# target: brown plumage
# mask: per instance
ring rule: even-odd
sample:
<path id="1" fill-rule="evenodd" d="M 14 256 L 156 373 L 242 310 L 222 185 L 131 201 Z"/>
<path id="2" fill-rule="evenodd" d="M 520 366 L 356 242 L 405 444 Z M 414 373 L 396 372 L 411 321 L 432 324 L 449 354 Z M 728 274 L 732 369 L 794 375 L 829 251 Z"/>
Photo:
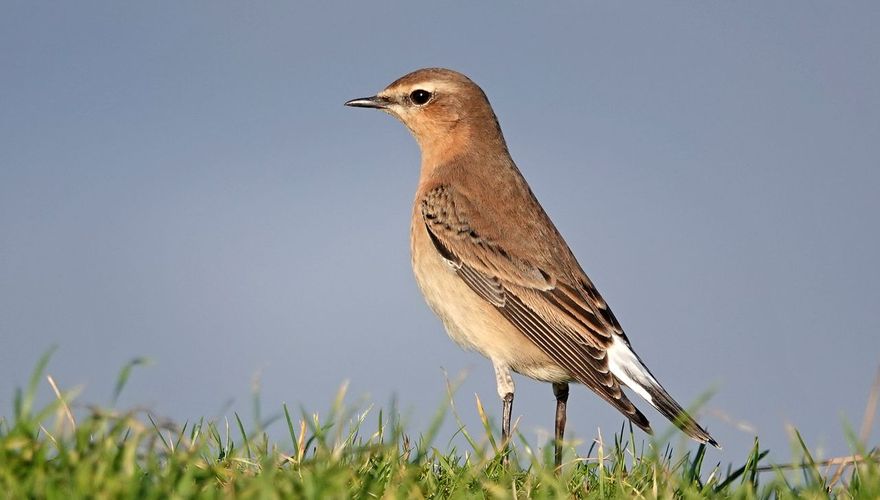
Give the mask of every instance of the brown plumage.
<path id="1" fill-rule="evenodd" d="M 498 121 L 483 91 L 464 75 L 450 70 L 433 68 L 415 71 L 395 81 L 376 96 L 347 102 L 350 106 L 380 108 L 402 121 L 414 135 L 422 152 L 421 172 L 412 215 L 411 242 L 413 268 L 419 287 L 451 337 L 465 348 L 477 350 L 493 362 L 505 413 L 504 436 L 509 437 L 509 416 L 514 390 L 510 369 L 535 379 L 553 383 L 557 399 L 557 464 L 561 458 L 560 443 L 564 429 L 567 382 L 578 382 L 590 388 L 638 426 L 650 433 L 650 423 L 621 390 L 624 385 L 634 390 L 693 439 L 718 446 L 714 439 L 668 395 L 635 353 L 614 314 L 576 260 L 565 241 L 542 208 L 509 155 Z"/>

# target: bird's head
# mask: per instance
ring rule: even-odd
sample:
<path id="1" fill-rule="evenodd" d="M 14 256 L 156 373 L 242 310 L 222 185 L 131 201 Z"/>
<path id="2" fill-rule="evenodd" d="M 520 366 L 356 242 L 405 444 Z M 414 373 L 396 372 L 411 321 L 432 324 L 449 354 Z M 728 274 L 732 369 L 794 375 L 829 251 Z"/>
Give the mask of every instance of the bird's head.
<path id="1" fill-rule="evenodd" d="M 346 106 L 380 109 L 397 118 L 412 132 L 424 152 L 437 147 L 455 149 L 456 144 L 480 144 L 502 136 L 493 111 L 482 89 L 462 73 L 440 68 L 428 68 L 415 71 L 396 80 L 375 96 L 355 99 L 346 102 Z"/>

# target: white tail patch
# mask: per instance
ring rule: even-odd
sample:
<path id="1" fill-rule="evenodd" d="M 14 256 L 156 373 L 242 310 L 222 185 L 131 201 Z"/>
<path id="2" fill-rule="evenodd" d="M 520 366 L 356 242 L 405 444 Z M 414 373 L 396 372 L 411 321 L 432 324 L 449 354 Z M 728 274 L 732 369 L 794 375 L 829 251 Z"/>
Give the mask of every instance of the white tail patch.
<path id="1" fill-rule="evenodd" d="M 621 338 L 615 335 L 612 344 L 606 351 L 611 373 L 632 390 L 654 406 L 654 403 L 646 387 L 659 385 L 631 349 Z"/>

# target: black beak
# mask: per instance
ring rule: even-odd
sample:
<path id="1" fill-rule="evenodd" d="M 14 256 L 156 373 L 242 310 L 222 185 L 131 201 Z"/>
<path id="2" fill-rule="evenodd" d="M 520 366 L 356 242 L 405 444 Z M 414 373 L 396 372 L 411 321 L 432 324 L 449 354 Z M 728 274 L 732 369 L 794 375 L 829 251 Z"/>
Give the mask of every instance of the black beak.
<path id="1" fill-rule="evenodd" d="M 350 100 L 345 103 L 345 106 L 367 108 L 384 109 L 391 103 L 387 98 L 378 96 L 373 96 L 371 97 L 359 98 Z"/>

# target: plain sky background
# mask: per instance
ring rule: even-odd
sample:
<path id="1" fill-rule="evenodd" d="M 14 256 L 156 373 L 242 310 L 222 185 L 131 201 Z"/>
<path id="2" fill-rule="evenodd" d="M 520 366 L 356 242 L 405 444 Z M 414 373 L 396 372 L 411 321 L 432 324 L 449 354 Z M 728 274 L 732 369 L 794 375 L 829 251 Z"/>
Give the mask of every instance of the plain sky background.
<path id="1" fill-rule="evenodd" d="M 788 458 L 790 424 L 826 455 L 847 453 L 843 421 L 859 424 L 880 355 L 880 2 L 521 2 L 517 3 L 145 2 L 8 2 L 0 5 L 0 415 L 11 415 L 13 389 L 24 384 L 41 352 L 59 345 L 48 370 L 64 388 L 85 387 L 80 402 L 108 403 L 119 368 L 133 357 L 148 356 L 154 364 L 135 371 L 119 405 L 141 405 L 180 421 L 239 413 L 250 421 L 252 380 L 259 376 L 265 416 L 279 412 L 282 402 L 324 413 L 342 381 L 350 380 L 350 404 L 384 406 L 395 394 L 414 429 L 424 429 L 444 396 L 446 379 L 467 372 L 455 402 L 466 423 L 478 433 L 475 392 L 496 421 L 501 412 L 489 362 L 452 344 L 419 295 L 409 267 L 409 214 L 420 162 L 417 146 L 403 126 L 379 112 L 342 107 L 345 100 L 373 94 L 401 75 L 422 66 L 446 66 L 466 73 L 484 88 L 494 106 L 516 162 L 655 375 L 684 404 L 714 389 L 699 418 L 726 448 L 710 460 L 742 462 L 756 432 L 779 458 Z M 586 440 L 618 431 L 623 417 L 585 389 L 577 386 L 571 396 L 568 436 Z M 514 413 L 532 443 L 552 428 L 553 400 L 550 386 L 518 377 Z M 658 431 L 669 428 L 661 416 L 639 401 Z M 437 442 L 442 449 L 456 428 L 448 423 Z"/>

